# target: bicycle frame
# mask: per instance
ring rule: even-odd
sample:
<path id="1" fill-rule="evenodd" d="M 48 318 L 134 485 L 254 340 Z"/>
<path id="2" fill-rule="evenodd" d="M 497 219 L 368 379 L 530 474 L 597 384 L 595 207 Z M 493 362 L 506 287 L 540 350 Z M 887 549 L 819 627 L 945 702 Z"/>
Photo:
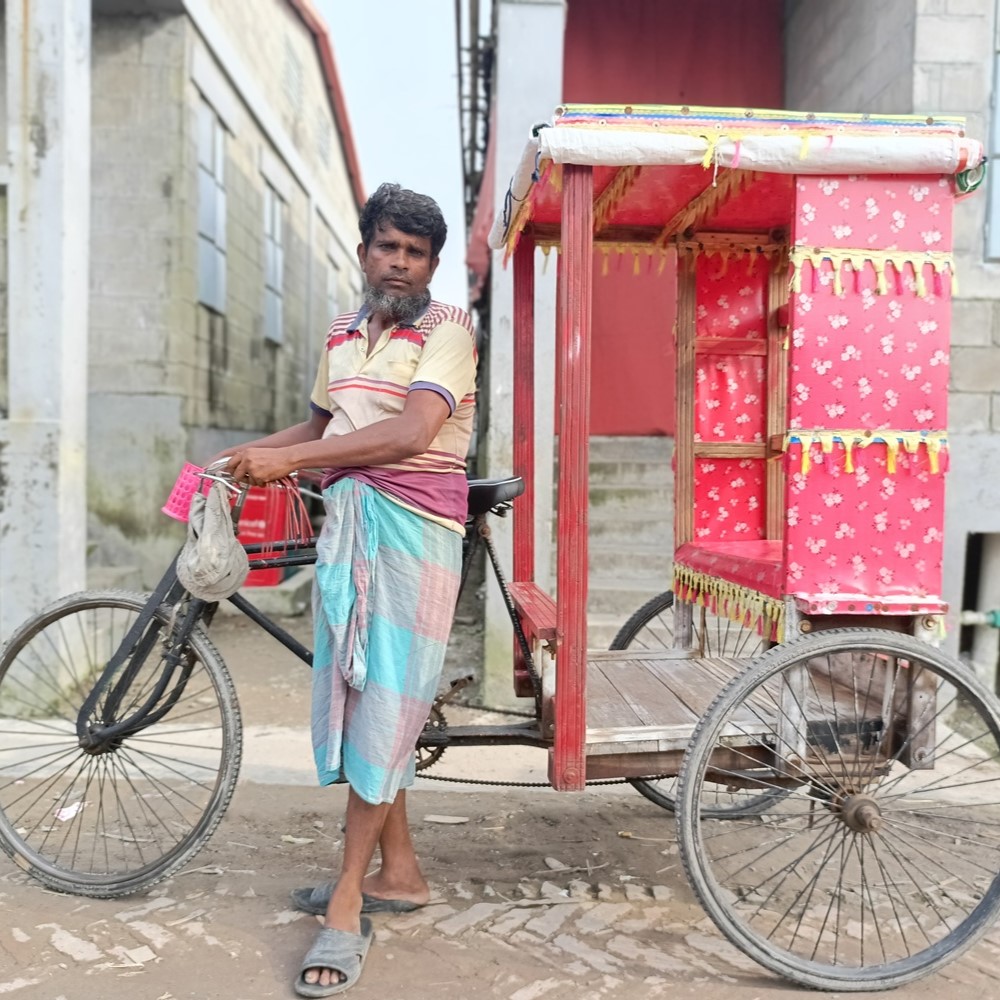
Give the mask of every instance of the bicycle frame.
<path id="1" fill-rule="evenodd" d="M 188 596 L 177 578 L 175 558 L 94 684 L 77 717 L 76 729 L 81 748 L 92 754 L 99 754 L 112 744 L 137 733 L 163 718 L 182 695 L 191 670 L 186 661 L 187 640 L 197 625 L 209 626 L 219 605 Z M 463 552 L 459 592 L 461 598 L 479 543 L 485 544 L 494 575 L 501 590 L 519 649 L 536 682 L 536 717 L 528 724 L 459 727 L 425 732 L 418 746 L 436 748 L 457 745 L 485 745 L 510 744 L 548 746 L 539 729 L 540 685 L 533 667 L 532 651 L 524 633 L 491 537 L 485 514 L 478 514 L 470 520 Z M 307 540 L 245 545 L 248 555 L 262 555 L 252 563 L 255 570 L 313 565 L 316 561 L 316 537 Z M 313 652 L 239 592 L 228 598 L 229 603 L 308 666 L 312 666 Z M 165 647 L 161 675 L 142 705 L 125 718 L 117 719 L 118 711 L 139 670 L 159 643 Z M 89 722 L 105 692 L 101 724 Z M 509 502 L 489 511 L 503 517 L 510 508 Z M 172 611 L 165 630 L 162 622 L 162 609 Z"/>

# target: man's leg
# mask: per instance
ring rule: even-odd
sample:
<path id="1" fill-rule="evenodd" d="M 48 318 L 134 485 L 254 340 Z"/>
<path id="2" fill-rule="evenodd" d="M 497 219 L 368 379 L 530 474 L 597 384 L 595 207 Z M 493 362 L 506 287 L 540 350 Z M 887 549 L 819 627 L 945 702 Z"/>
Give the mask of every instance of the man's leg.
<path id="1" fill-rule="evenodd" d="M 362 902 L 362 883 L 382 834 L 383 827 L 392 806 L 388 802 L 374 805 L 365 801 L 350 787 L 346 813 L 345 836 L 342 869 L 326 912 L 325 926 L 357 934 L 360 930 L 360 914 Z M 343 977 L 336 970 L 322 969 L 308 969 L 304 975 L 305 983 L 327 985 L 341 981 Z"/>
<path id="2" fill-rule="evenodd" d="M 429 888 L 418 863 L 410 833 L 406 809 L 406 789 L 400 789 L 386 816 L 379 843 L 381 858 L 380 869 L 364 880 L 363 888 L 366 893 L 379 898 L 405 900 L 421 906 L 429 900 Z"/>

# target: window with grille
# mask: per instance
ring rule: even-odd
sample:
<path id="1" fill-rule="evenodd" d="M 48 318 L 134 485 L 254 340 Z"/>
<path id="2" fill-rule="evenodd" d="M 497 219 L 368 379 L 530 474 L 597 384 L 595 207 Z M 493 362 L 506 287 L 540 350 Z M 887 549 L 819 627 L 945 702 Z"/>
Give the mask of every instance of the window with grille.
<path id="1" fill-rule="evenodd" d="M 283 339 L 283 303 L 284 269 L 283 220 L 284 204 L 276 190 L 269 184 L 265 184 L 264 197 L 264 337 L 274 343 L 281 343 Z"/>
<path id="2" fill-rule="evenodd" d="M 226 312 L 226 249 L 225 130 L 218 116 L 210 104 L 202 99 L 198 111 L 198 301 L 219 314 Z"/>

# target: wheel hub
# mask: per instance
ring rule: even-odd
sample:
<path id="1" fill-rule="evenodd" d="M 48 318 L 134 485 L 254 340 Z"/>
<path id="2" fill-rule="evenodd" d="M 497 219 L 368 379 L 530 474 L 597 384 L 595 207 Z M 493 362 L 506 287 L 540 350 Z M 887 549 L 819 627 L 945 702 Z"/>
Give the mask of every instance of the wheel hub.
<path id="1" fill-rule="evenodd" d="M 80 749 L 92 756 L 99 756 L 116 751 L 124 744 L 124 736 L 120 735 L 109 739 L 104 733 L 104 727 L 91 725 L 86 733 L 78 742 Z"/>
<path id="2" fill-rule="evenodd" d="M 842 803 L 840 809 L 840 819 L 852 830 L 859 833 L 878 833 L 883 825 L 881 810 L 873 797 L 867 794 L 849 795 Z"/>

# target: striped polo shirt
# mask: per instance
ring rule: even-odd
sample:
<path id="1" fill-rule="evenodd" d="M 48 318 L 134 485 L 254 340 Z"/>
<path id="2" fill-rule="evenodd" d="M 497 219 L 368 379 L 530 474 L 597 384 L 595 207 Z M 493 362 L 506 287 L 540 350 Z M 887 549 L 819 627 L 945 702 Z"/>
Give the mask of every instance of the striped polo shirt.
<path id="1" fill-rule="evenodd" d="M 408 392 L 417 388 L 436 392 L 447 402 L 450 414 L 426 452 L 395 464 L 332 469 L 324 479 L 323 488 L 346 476 L 364 481 L 407 509 L 463 533 L 467 510 L 466 457 L 473 428 L 477 355 L 474 328 L 470 316 L 463 310 L 433 300 L 418 318 L 383 331 L 374 349 L 368 354 L 367 308 L 338 316 L 329 329 L 311 397 L 311 408 L 330 417 L 323 437 L 349 433 L 402 412 Z"/>

